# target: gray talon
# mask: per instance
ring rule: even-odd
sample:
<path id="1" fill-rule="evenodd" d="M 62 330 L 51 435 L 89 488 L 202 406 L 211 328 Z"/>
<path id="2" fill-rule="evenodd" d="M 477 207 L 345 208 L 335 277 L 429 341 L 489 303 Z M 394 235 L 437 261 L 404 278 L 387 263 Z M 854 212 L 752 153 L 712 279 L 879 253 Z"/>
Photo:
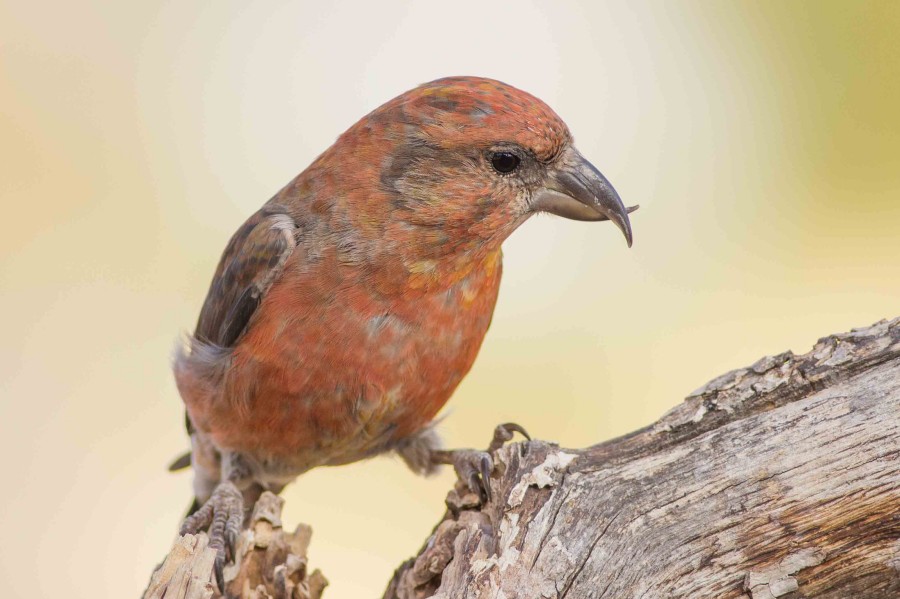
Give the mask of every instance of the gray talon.
<path id="1" fill-rule="evenodd" d="M 531 437 L 523 427 L 515 423 L 506 423 L 497 426 L 494 431 L 494 435 L 488 449 L 490 453 L 497 452 L 505 443 L 513 438 L 513 433 L 517 432 L 530 441 Z"/>
<path id="2" fill-rule="evenodd" d="M 489 455 L 486 454 L 481 457 L 480 465 L 481 485 L 484 491 L 485 498 L 486 502 L 491 501 L 492 497 L 490 482 L 490 477 L 493 470 L 493 462 Z"/>
<path id="3" fill-rule="evenodd" d="M 230 560 L 234 560 L 236 556 L 237 533 L 232 530 L 226 530 L 225 537 L 225 545 L 227 553 L 226 559 Z"/>
<path id="4" fill-rule="evenodd" d="M 501 426 L 509 431 L 516 432 L 520 434 L 524 437 L 530 442 L 531 438 L 527 431 L 521 426 L 515 423 L 506 423 Z"/>
<path id="5" fill-rule="evenodd" d="M 224 566 L 225 560 L 218 554 L 214 562 L 214 573 L 219 590 L 221 595 L 225 595 Z"/>
<path id="6" fill-rule="evenodd" d="M 484 503 L 487 494 L 477 472 L 473 470 L 469 475 L 467 483 L 470 490 L 478 495 L 481 502 Z"/>

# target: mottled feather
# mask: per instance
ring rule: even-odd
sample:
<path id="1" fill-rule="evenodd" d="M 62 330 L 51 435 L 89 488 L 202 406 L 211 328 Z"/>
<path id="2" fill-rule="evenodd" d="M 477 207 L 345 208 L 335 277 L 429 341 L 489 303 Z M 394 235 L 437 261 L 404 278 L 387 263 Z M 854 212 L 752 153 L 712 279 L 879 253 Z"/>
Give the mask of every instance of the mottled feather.
<path id="1" fill-rule="evenodd" d="M 294 221 L 278 205 L 267 205 L 248 219 L 232 237 L 220 261 L 198 320 L 195 336 L 198 340 L 225 348 L 232 347 L 246 329 L 262 298 L 281 273 L 296 244 Z"/>

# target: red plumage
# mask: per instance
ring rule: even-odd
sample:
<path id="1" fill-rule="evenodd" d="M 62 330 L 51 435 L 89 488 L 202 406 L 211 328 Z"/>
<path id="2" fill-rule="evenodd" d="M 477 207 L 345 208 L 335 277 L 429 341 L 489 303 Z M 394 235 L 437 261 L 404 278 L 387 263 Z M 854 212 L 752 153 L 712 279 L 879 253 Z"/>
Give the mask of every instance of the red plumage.
<path id="1" fill-rule="evenodd" d="M 567 126 L 548 106 L 533 96 L 497 81 L 464 77 L 438 80 L 400 95 L 363 118 L 246 222 L 233 236 L 217 269 L 194 335 L 174 363 L 177 383 L 190 419 L 197 498 L 205 502 L 221 480 L 242 489 L 279 488 L 301 473 L 315 466 L 343 464 L 394 449 L 415 469 L 425 471 L 447 458 L 437 448 L 429 425 L 471 367 L 491 320 L 501 275 L 501 242 L 534 212 L 546 211 L 581 220 L 613 220 L 631 240 L 627 212 L 607 180 L 575 151 Z M 194 516 L 185 529 L 203 527 Z"/>

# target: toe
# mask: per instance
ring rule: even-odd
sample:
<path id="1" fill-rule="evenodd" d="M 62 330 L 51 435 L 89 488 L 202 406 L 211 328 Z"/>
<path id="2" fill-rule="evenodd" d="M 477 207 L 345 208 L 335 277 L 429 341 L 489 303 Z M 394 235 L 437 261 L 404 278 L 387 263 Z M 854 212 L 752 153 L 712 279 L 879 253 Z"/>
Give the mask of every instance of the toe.
<path id="1" fill-rule="evenodd" d="M 494 467 L 494 462 L 490 455 L 485 452 L 466 450 L 458 450 L 454 456 L 453 463 L 459 479 L 463 481 L 470 491 L 478 496 L 482 504 L 489 502 L 492 497 L 490 485 L 490 476 Z"/>
<path id="2" fill-rule="evenodd" d="M 236 559 L 236 551 L 237 541 L 240 534 L 243 518 L 243 510 L 241 505 L 241 509 L 233 510 L 230 513 L 227 520 L 224 533 L 225 539 L 225 546 L 230 560 Z"/>
<path id="3" fill-rule="evenodd" d="M 224 596 L 225 588 L 224 567 L 229 560 L 235 559 L 236 545 L 243 521 L 243 496 L 233 483 L 226 481 L 218 485 L 209 499 L 202 507 L 184 521 L 181 528 L 181 534 L 194 534 L 207 529 L 209 537 L 209 547 L 216 551 L 214 566 L 214 573 L 219 590 Z"/>
<path id="4" fill-rule="evenodd" d="M 185 519 L 182 524 L 179 534 L 183 536 L 187 534 L 195 534 L 208 528 L 212 521 L 213 515 L 214 505 L 209 501 Z"/>

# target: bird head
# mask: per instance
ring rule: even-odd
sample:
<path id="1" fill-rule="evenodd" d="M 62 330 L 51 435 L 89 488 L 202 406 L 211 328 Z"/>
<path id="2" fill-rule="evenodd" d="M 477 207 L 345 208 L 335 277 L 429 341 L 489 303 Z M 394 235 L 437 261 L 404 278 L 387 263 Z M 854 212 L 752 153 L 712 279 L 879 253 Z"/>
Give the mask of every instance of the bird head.
<path id="1" fill-rule="evenodd" d="M 608 180 L 576 150 L 568 127 L 554 111 L 538 98 L 499 81 L 474 77 L 450 77 L 423 84 L 380 106 L 345 132 L 320 160 L 344 192 L 342 201 L 350 205 L 354 230 L 367 229 L 395 254 L 434 259 L 466 259 L 498 248 L 504 239 L 533 214 L 543 212 L 581 221 L 611 220 L 621 231 L 630 247 L 632 240 L 629 212 Z"/>

